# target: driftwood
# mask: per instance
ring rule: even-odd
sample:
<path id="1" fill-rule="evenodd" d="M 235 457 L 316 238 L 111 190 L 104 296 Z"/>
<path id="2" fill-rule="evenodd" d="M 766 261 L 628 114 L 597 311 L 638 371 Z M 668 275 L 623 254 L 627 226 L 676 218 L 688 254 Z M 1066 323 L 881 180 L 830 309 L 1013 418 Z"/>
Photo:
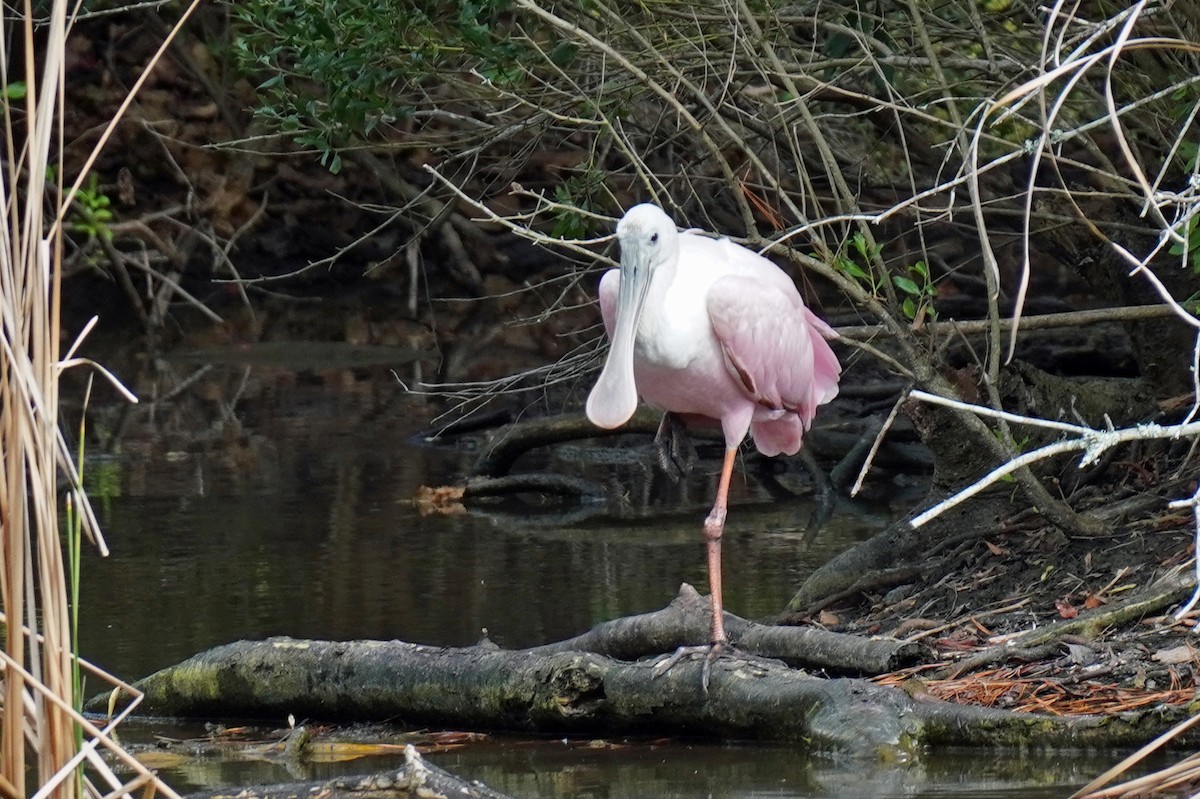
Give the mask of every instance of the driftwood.
<path id="1" fill-rule="evenodd" d="M 208 790 L 188 795 L 190 799 L 287 799 L 306 796 L 328 799 L 405 799 L 423 797 L 461 797 L 465 799 L 509 799 L 506 795 L 494 791 L 478 782 L 464 780 L 425 761 L 411 745 L 405 749 L 405 766 L 399 770 L 358 777 L 339 778 L 313 783 L 293 783 Z"/>
<path id="2" fill-rule="evenodd" d="M 603 487 L 593 482 L 570 475 L 551 473 L 527 473 L 519 475 L 508 475 L 500 477 L 469 477 L 464 486 L 464 498 L 476 498 L 488 496 L 506 496 L 525 493 L 537 493 L 563 496 L 575 499 L 581 502 L 603 503 L 608 499 Z"/>
<path id="3" fill-rule="evenodd" d="M 822 749 L 880 754 L 913 753 L 932 745 L 1111 746 L 1142 741 L 1171 722 L 1153 713 L 1067 719 L 958 705 L 855 678 L 821 679 L 772 661 L 721 657 L 713 665 L 708 693 L 700 685 L 701 662 L 686 659 L 656 679 L 653 660 L 632 662 L 558 645 L 523 651 L 504 651 L 487 642 L 468 648 L 431 647 L 396 641 L 323 642 L 279 638 L 255 642 L 239 642 L 212 649 L 138 682 L 145 696 L 141 712 L 190 717 L 299 717 L 343 721 L 383 720 L 415 726 L 508 730 L 560 735 L 678 735 L 801 742 Z M 633 651 L 639 625 L 654 630 L 664 614 L 695 616 L 684 607 L 602 625 L 576 642 L 614 651 Z M 783 639 L 785 631 L 760 634 L 760 643 Z M 745 622 L 743 646 L 754 641 L 755 627 Z M 108 696 L 89 702 L 89 710 L 105 710 Z M 664 648 L 691 635 L 674 634 Z M 694 601 L 689 595 L 675 605 Z"/>

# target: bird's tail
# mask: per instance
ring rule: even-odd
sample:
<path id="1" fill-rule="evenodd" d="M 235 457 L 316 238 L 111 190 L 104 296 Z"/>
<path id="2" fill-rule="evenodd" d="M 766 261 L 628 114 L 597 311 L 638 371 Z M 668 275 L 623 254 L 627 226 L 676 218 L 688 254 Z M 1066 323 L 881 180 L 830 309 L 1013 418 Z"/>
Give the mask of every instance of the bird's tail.
<path id="1" fill-rule="evenodd" d="M 781 454 L 793 455 L 800 450 L 805 426 L 804 420 L 797 414 L 789 413 L 779 418 L 752 422 L 751 433 L 757 449 L 766 456 L 773 456 Z"/>

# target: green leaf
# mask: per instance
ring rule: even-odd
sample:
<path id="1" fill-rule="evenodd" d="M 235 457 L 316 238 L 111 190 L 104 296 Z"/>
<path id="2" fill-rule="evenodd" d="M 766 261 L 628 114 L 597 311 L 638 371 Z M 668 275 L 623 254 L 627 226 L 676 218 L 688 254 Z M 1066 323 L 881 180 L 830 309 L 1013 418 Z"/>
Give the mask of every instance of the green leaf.
<path id="1" fill-rule="evenodd" d="M 842 258 L 837 260 L 836 264 L 839 269 L 851 277 L 861 280 L 868 280 L 868 274 L 852 260 Z"/>
<path id="2" fill-rule="evenodd" d="M 558 42 L 549 54 L 550 59 L 556 66 L 565 67 L 576 58 L 579 50 L 578 46 L 571 42 L 563 40 Z"/>
<path id="3" fill-rule="evenodd" d="M 903 276 L 893 276 L 892 280 L 895 285 L 905 293 L 914 297 L 920 296 L 923 293 L 916 283 L 910 278 Z"/>
<path id="4" fill-rule="evenodd" d="M 1193 170 L 1196 168 L 1197 160 L 1197 156 L 1200 155 L 1200 143 L 1194 142 L 1183 142 L 1177 149 L 1177 154 L 1184 159 L 1186 169 Z"/>
<path id="5" fill-rule="evenodd" d="M 868 259 L 868 248 L 865 237 L 861 232 L 856 232 L 853 236 L 851 240 L 853 247 L 864 259 Z"/>
<path id="6" fill-rule="evenodd" d="M 847 33 L 837 32 L 827 38 L 825 49 L 825 55 L 830 58 L 840 58 L 846 54 L 854 43 L 854 40 Z"/>
<path id="7" fill-rule="evenodd" d="M 25 82 L 15 81 L 5 86 L 5 97 L 9 100 L 17 100 L 25 98 L 27 94 L 27 86 Z"/>
<path id="8" fill-rule="evenodd" d="M 916 318 L 916 305 L 912 297 L 906 297 L 902 304 L 902 310 L 905 316 L 911 320 Z"/>
<path id="9" fill-rule="evenodd" d="M 1200 291 L 1193 293 L 1186 299 L 1182 303 L 1193 315 L 1200 316 Z"/>

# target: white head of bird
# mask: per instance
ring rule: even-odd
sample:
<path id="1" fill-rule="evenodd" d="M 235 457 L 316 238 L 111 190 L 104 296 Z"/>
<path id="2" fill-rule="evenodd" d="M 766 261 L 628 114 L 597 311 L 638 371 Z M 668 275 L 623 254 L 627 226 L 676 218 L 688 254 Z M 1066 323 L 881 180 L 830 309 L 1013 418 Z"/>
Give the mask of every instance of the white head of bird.
<path id="1" fill-rule="evenodd" d="M 599 427 L 610 429 L 623 425 L 636 412 L 638 397 L 634 376 L 634 351 L 638 326 L 654 276 L 662 267 L 673 268 L 678 258 L 679 235 L 674 223 L 666 213 L 653 204 L 646 203 L 630 208 L 618 223 L 617 233 L 620 249 L 620 282 L 616 327 L 611 336 L 611 350 L 600 377 L 588 398 L 586 408 L 588 418 Z"/>

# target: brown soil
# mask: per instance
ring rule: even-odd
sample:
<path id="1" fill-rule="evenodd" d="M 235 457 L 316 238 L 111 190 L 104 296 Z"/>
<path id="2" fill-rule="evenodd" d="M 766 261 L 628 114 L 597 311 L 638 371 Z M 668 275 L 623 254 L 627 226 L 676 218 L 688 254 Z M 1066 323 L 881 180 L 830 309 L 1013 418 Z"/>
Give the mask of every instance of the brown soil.
<path id="1" fill-rule="evenodd" d="M 921 689 L 941 698 L 996 707 L 1061 714 L 1105 713 L 1191 704 L 1196 695 L 1200 642 L 1194 631 L 1200 612 L 1176 621 L 1172 614 L 1181 603 L 1163 602 L 1160 608 L 1131 620 L 1064 630 L 1040 646 L 1020 646 L 1020 634 L 1107 613 L 1142 595 L 1164 576 L 1190 576 L 1195 529 L 1190 512 L 1165 510 L 1166 502 L 1180 494 L 1156 486 L 1154 470 L 1164 459 L 1149 458 L 1146 462 L 1116 461 L 1107 482 L 1094 488 L 1094 499 L 1076 506 L 1113 519 L 1108 536 L 1072 537 L 1046 525 L 1041 518 L 1018 510 L 1020 499 L 1015 497 L 1012 515 L 997 522 L 981 518 L 982 527 L 932 544 L 918 580 L 826 608 L 816 619 L 836 630 L 922 641 L 931 648 L 932 663 L 880 678 L 891 685 L 918 678 Z"/>

